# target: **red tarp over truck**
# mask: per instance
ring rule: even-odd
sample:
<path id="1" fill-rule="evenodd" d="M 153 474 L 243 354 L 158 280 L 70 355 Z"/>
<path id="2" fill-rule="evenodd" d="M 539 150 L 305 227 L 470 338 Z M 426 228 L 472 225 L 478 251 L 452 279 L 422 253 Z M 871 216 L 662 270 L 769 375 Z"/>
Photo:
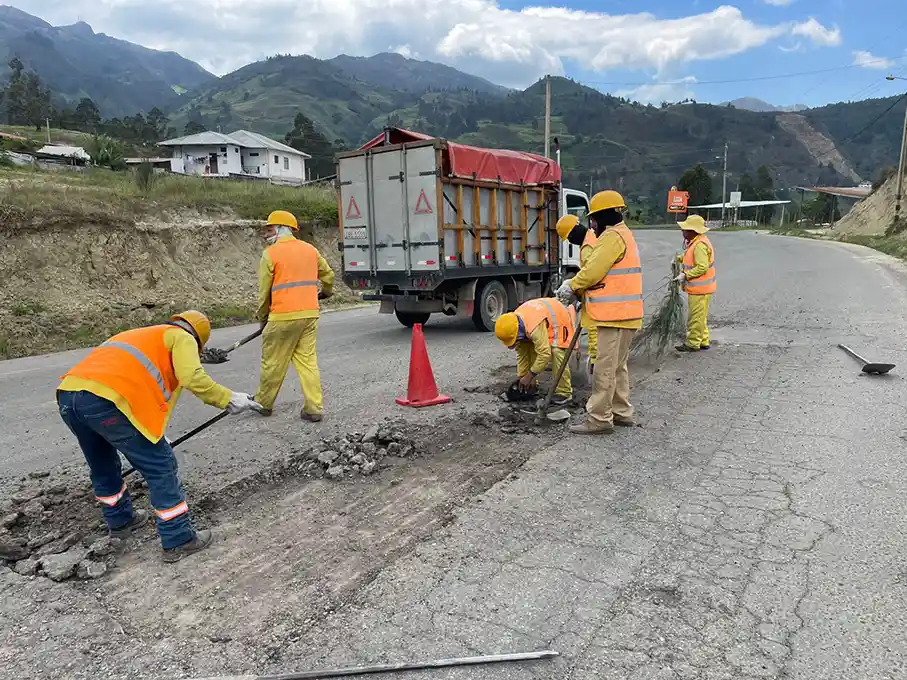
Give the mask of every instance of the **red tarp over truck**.
<path id="1" fill-rule="evenodd" d="M 535 154 L 502 149 L 491 149 L 476 147 L 446 141 L 445 161 L 446 169 L 450 176 L 483 181 L 502 182 L 510 184 L 541 185 L 555 185 L 561 182 L 561 169 L 555 161 Z M 386 134 L 391 145 L 436 139 L 428 135 L 399 128 L 390 128 L 362 146 L 359 150 L 367 150 L 385 145 Z"/>

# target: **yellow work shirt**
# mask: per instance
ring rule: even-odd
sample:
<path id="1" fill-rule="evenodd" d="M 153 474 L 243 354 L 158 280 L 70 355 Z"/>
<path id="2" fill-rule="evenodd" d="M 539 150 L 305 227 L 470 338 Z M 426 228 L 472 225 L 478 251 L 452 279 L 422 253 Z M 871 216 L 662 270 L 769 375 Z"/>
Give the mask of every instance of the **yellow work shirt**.
<path id="1" fill-rule="evenodd" d="M 570 285 L 579 297 L 588 289 L 600 283 L 611 269 L 624 255 L 626 251 L 626 246 L 619 234 L 611 229 L 606 229 L 588 255 L 583 257 L 582 269 L 572 279 Z M 636 329 L 642 328 L 642 319 L 619 321 L 594 322 L 596 326 Z"/>
<path id="2" fill-rule="evenodd" d="M 535 352 L 535 360 L 529 369 L 533 374 L 538 375 L 542 374 L 550 364 L 552 355 L 548 331 L 548 321 L 543 321 L 530 333 L 527 340 L 523 340 L 520 342 L 532 342 Z"/>
<path id="3" fill-rule="evenodd" d="M 206 404 L 222 409 L 226 408 L 231 399 L 231 390 L 215 382 L 205 371 L 200 362 L 198 344 L 195 338 L 184 330 L 174 327 L 166 331 L 163 336 L 164 344 L 170 354 L 175 376 L 180 384 L 173 393 L 167 418 L 168 422 L 183 388 L 187 389 Z M 59 385 L 58 390 L 72 392 L 85 391 L 112 402 L 126 416 L 130 423 L 150 441 L 155 442 L 159 441 L 147 431 L 135 417 L 125 399 L 111 388 L 95 381 L 68 375 Z"/>
<path id="4" fill-rule="evenodd" d="M 280 321 L 296 320 L 306 318 L 316 318 L 320 316 L 320 309 L 314 309 L 274 314 L 270 314 L 271 292 L 274 274 L 274 264 L 267 249 L 263 253 L 259 265 L 258 273 L 259 287 L 259 305 L 256 317 L 259 322 L 265 322 L 269 320 Z M 332 293 L 335 275 L 327 260 L 318 252 L 318 278 L 322 285 L 322 292 L 328 295 Z M 276 243 L 291 240 L 295 240 L 295 236 L 289 235 L 279 238 Z"/>
<path id="5" fill-rule="evenodd" d="M 583 328 L 589 328 L 595 325 L 591 318 L 589 316 L 584 306 L 583 305 L 580 317 L 580 323 Z M 580 256 L 580 262 L 582 263 L 588 261 L 590 255 L 593 250 L 593 246 L 589 245 L 585 245 L 581 247 Z"/>

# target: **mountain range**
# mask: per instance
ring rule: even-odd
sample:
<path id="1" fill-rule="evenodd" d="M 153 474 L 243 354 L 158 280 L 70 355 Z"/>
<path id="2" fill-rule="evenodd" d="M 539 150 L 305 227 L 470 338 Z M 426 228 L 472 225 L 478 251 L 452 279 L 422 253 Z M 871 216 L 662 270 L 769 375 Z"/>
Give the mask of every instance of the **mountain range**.
<path id="1" fill-rule="evenodd" d="M 83 96 L 95 100 L 104 117 L 125 116 L 157 106 L 168 114 L 170 126 L 180 133 L 192 122 L 194 129 L 248 129 L 282 139 L 301 112 L 335 148 L 357 146 L 390 123 L 469 144 L 541 152 L 544 146 L 544 82 L 522 90 L 511 90 L 444 65 L 384 53 L 368 57 L 339 56 L 325 61 L 306 56 L 276 56 L 243 67 L 219 78 L 175 53 L 155 51 L 94 32 L 85 24 L 57 28 L 18 10 L 0 6 L 0 56 L 16 56 L 47 83 L 58 101 L 73 107 Z M 873 177 L 881 168 L 897 161 L 905 102 L 894 98 L 844 103 L 809 109 L 800 106 L 783 109 L 750 97 L 715 106 L 693 102 L 652 106 L 609 95 L 564 78 L 552 78 L 552 134 L 559 139 L 566 182 L 588 188 L 616 187 L 657 209 L 666 190 L 687 167 L 702 162 L 719 188 L 724 146 L 727 141 L 729 186 L 763 165 L 770 168 L 776 187 L 787 188 L 805 184 L 850 184 Z"/>

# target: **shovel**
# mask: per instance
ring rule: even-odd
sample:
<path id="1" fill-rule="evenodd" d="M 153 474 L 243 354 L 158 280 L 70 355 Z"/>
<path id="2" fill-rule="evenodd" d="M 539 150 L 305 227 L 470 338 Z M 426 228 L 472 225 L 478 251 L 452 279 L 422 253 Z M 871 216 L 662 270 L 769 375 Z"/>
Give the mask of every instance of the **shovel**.
<path id="1" fill-rule="evenodd" d="M 171 448 L 174 448 L 224 418 L 228 415 L 228 411 L 225 410 L 200 425 L 171 443 Z M 135 468 L 130 468 L 122 474 L 124 479 L 129 475 L 135 472 Z"/>
<path id="2" fill-rule="evenodd" d="M 227 349 L 211 348 L 204 349 L 200 357 L 201 364 L 219 364 L 227 362 L 229 353 L 260 336 L 263 332 L 263 328 L 259 328 L 258 330 L 236 342 Z"/>
<path id="3" fill-rule="evenodd" d="M 862 372 L 874 375 L 882 375 L 886 374 L 896 366 L 894 364 L 882 363 L 875 363 L 869 362 L 847 346 L 840 344 L 837 346 L 862 364 Z"/>

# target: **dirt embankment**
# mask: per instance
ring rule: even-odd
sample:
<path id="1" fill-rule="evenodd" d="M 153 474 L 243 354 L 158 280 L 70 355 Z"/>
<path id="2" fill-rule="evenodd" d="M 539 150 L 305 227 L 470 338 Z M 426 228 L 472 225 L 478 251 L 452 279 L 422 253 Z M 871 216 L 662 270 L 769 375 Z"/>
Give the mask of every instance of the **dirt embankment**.
<path id="1" fill-rule="evenodd" d="M 121 330 L 166 319 L 172 312 L 196 307 L 210 315 L 215 326 L 248 321 L 255 311 L 257 294 L 257 267 L 264 245 L 258 233 L 260 223 L 231 218 L 226 221 L 197 216 L 165 223 L 140 222 L 118 226 L 89 223 L 0 229 L 0 359 L 31 355 L 92 345 Z M 328 224 L 306 224 L 301 231 L 331 263 L 338 275 L 332 306 L 357 300 L 341 282 L 336 227 Z"/>
<path id="2" fill-rule="evenodd" d="M 830 163 L 838 173 L 851 179 L 855 182 L 860 182 L 861 178 L 836 147 L 832 140 L 815 129 L 803 115 L 792 113 L 778 115 L 778 122 L 781 127 L 796 137 L 819 164 L 824 165 Z"/>
<path id="3" fill-rule="evenodd" d="M 857 203 L 852 210 L 836 224 L 835 232 L 851 235 L 883 235 L 893 222 L 896 194 L 896 176 L 892 176 L 878 189 L 865 199 Z M 902 215 L 904 211 L 907 206 L 902 206 Z"/>

